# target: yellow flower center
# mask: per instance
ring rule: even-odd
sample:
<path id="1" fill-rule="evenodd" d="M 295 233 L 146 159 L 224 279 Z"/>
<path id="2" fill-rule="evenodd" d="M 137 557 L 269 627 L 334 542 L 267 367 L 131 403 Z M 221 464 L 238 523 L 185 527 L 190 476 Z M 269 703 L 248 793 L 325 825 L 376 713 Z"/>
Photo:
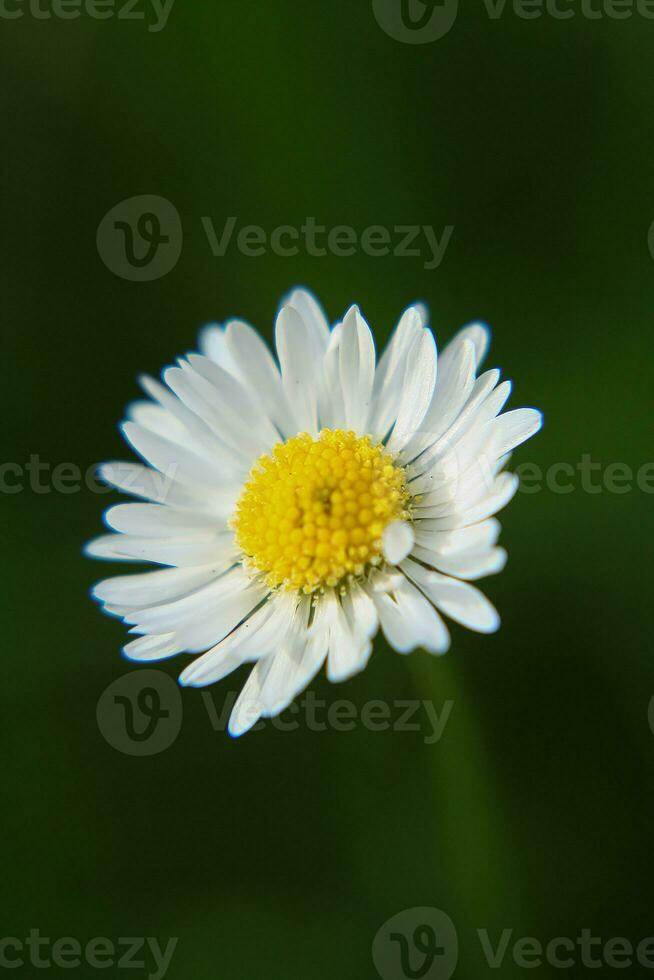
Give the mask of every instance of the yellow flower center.
<path id="1" fill-rule="evenodd" d="M 381 540 L 384 529 L 390 522 L 408 518 L 409 493 L 406 488 L 406 475 L 383 446 L 350 431 L 322 430 L 317 440 L 305 433 L 276 445 L 271 454 L 261 456 L 252 470 L 237 505 L 233 524 L 237 543 L 251 566 L 264 575 L 269 586 L 312 592 L 325 586 L 335 586 L 348 577 L 363 575 L 367 567 L 381 563 Z"/>

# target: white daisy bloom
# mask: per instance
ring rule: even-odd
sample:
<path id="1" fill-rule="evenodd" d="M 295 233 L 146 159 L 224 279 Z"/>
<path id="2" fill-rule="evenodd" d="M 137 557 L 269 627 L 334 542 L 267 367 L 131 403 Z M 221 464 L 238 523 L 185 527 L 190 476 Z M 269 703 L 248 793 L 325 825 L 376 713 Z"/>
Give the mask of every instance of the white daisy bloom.
<path id="1" fill-rule="evenodd" d="M 356 305 L 331 329 L 314 296 L 298 289 L 285 300 L 275 323 L 276 361 L 254 328 L 239 320 L 205 328 L 200 337 L 201 354 L 191 354 L 163 372 L 163 384 L 145 376 L 141 382 L 150 399 L 130 405 L 123 435 L 147 464 L 109 463 L 100 468 L 103 480 L 143 501 L 109 507 L 104 520 L 114 532 L 91 541 L 86 553 L 101 559 L 153 562 L 169 568 L 103 580 L 92 591 L 107 613 L 121 617 L 136 637 L 123 648 L 128 659 L 147 663 L 185 652 L 200 654 L 180 675 L 182 685 L 202 686 L 218 681 L 246 662 L 254 665 L 229 719 L 230 734 L 241 735 L 261 717 L 276 716 L 302 691 L 325 662 L 330 681 L 341 681 L 366 667 L 379 626 L 392 647 L 404 654 L 419 646 L 436 655 L 445 652 L 451 642 L 442 615 L 483 634 L 499 627 L 498 612 L 470 581 L 503 569 L 507 554 L 497 546 L 500 525 L 493 515 L 516 493 L 518 478 L 502 469 L 511 451 L 541 427 L 541 413 L 529 407 L 500 414 L 511 389 L 495 369 L 478 373 L 490 339 L 487 328 L 479 323 L 463 328 L 439 355 L 422 306 L 407 308 L 377 364 L 372 333 Z"/>

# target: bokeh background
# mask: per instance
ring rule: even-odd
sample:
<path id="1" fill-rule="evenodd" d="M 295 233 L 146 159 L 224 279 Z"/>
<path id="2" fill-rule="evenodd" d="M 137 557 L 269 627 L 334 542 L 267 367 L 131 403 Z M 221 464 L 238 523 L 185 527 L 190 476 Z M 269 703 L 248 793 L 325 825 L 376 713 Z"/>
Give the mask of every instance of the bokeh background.
<path id="1" fill-rule="evenodd" d="M 405 44 L 382 31 L 369 2 L 194 3 L 177 0 L 163 30 L 149 31 L 155 15 L 141 2 L 145 21 L 79 19 L 0 18 L 3 139 L 3 461 L 23 467 L 38 453 L 46 489 L 1 494 L 4 579 L 2 935 L 25 938 L 34 927 L 47 937 L 179 937 L 168 978 L 375 978 L 371 942 L 386 919 L 407 908 L 430 905 L 448 912 L 460 936 L 457 978 L 479 980 L 489 972 L 476 934 L 576 938 L 584 926 L 604 940 L 624 935 L 635 944 L 654 933 L 651 887 L 654 741 L 647 714 L 654 687 L 651 634 L 652 497 L 634 484 L 623 493 L 587 492 L 575 475 L 570 493 L 520 493 L 502 519 L 510 561 L 503 575 L 482 583 L 504 618 L 499 634 L 483 638 L 456 627 L 447 657 L 393 655 L 380 639 L 366 673 L 338 688 L 317 679 L 313 689 L 325 702 L 424 699 L 452 710 L 440 741 L 427 745 L 428 726 L 413 732 L 262 730 L 236 741 L 214 729 L 200 692 L 182 691 L 183 726 L 169 749 L 143 759 L 121 753 L 104 737 L 96 721 L 97 702 L 109 684 L 138 668 L 119 657 L 125 627 L 100 615 L 87 590 L 113 568 L 81 557 L 83 542 L 101 530 L 101 510 L 118 495 L 52 490 L 47 473 L 64 461 L 85 470 L 102 459 L 129 458 L 116 429 L 142 370 L 154 373 L 192 346 L 202 324 L 238 314 L 270 336 L 279 298 L 297 283 L 314 289 L 333 320 L 356 300 L 383 342 L 405 305 L 419 297 L 428 303 L 440 345 L 463 323 L 481 317 L 494 327 L 491 359 L 515 384 L 511 405 L 534 404 L 546 412 L 543 432 L 515 454 L 515 463 L 576 465 L 585 453 L 604 468 L 618 461 L 636 470 L 652 458 L 652 309 L 654 270 L 647 234 L 654 217 L 653 20 L 604 17 L 525 20 L 508 8 L 493 20 L 481 2 L 465 4 L 448 35 L 430 44 Z M 222 258 L 211 254 L 201 217 L 272 229 L 312 217 L 326 227 L 416 224 L 455 228 L 440 267 L 425 270 L 423 257 L 245 255 L 232 243 Z M 109 270 L 95 245 L 99 221 L 118 202 L 147 193 L 174 203 L 183 225 L 183 248 L 175 268 L 156 281 L 132 282 Z M 217 711 L 244 680 L 240 673 L 210 691 Z M 104 976 L 147 976 L 147 971 L 111 966 Z M 523 976 L 508 952 L 499 975 Z M 95 976 L 89 965 L 48 975 Z M 161 665 L 175 679 L 182 660 Z M 561 973 L 544 963 L 537 977 Z M 35 975 L 29 962 L 13 975 Z M 5 468 L 5 488 L 18 478 Z"/>

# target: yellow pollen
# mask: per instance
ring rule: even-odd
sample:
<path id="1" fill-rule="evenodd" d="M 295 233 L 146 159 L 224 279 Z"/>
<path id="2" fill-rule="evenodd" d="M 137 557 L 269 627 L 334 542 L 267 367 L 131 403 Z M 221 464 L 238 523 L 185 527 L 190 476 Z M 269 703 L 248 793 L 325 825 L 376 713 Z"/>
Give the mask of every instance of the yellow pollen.
<path id="1" fill-rule="evenodd" d="M 253 468 L 238 502 L 233 523 L 237 543 L 244 553 L 249 564 L 265 576 L 267 585 L 310 593 L 325 586 L 336 586 L 349 576 L 364 574 L 366 567 L 381 563 L 381 537 L 384 529 L 390 522 L 409 518 L 409 494 L 406 488 L 406 475 L 381 444 L 373 444 L 369 437 L 358 437 L 354 432 L 324 429 L 316 439 L 305 433 L 275 446 L 271 454 L 261 456 Z"/>

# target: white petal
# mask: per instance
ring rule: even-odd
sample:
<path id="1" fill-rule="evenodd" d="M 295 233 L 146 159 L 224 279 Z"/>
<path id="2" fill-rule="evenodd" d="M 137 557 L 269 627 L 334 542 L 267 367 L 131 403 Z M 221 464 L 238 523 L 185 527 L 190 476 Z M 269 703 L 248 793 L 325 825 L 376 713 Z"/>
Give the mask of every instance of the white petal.
<path id="1" fill-rule="evenodd" d="M 237 478 L 242 471 L 242 465 L 237 456 L 219 439 L 202 418 L 184 404 L 177 395 L 166 386 L 144 374 L 138 379 L 145 391 L 162 407 L 172 420 L 167 438 L 174 442 L 209 458 L 220 457 L 222 467 L 231 469 L 233 477 Z M 141 418 L 134 418 L 134 421 L 141 422 Z M 162 430 L 158 434 L 165 435 Z"/>
<path id="2" fill-rule="evenodd" d="M 252 728 L 260 720 L 263 710 L 260 693 L 268 673 L 272 668 L 275 654 L 270 654 L 256 663 L 240 693 L 232 710 L 228 724 L 228 733 L 235 738 L 239 737 Z"/>
<path id="3" fill-rule="evenodd" d="M 410 380 L 407 369 L 410 353 L 421 338 L 422 330 L 420 315 L 416 308 L 410 307 L 403 314 L 389 341 L 376 369 L 373 391 L 370 421 L 370 431 L 375 439 L 382 440 L 388 433 L 393 424 L 399 416 L 406 387 Z"/>
<path id="4" fill-rule="evenodd" d="M 489 548 L 496 544 L 501 528 L 500 523 L 494 517 L 482 522 L 458 529 L 441 531 L 427 530 L 428 526 L 426 521 L 416 520 L 414 525 L 415 531 L 416 544 L 444 556 L 454 557 L 470 551 L 475 552 Z"/>
<path id="5" fill-rule="evenodd" d="M 184 651 L 184 646 L 177 641 L 174 634 L 165 634 L 152 636 L 142 636 L 126 644 L 123 648 L 123 652 L 128 659 L 142 662 L 166 659 Z"/>
<path id="6" fill-rule="evenodd" d="M 413 632 L 413 646 L 421 646 L 431 654 L 443 654 L 450 646 L 450 637 L 447 628 L 436 610 L 428 600 L 412 583 L 405 579 L 401 588 L 396 591 L 395 596 L 405 621 L 411 624 L 411 628 Z"/>
<path id="7" fill-rule="evenodd" d="M 429 310 L 426 304 L 422 302 L 417 303 L 411 304 L 418 314 L 422 326 L 429 327 Z"/>
<path id="8" fill-rule="evenodd" d="M 229 600 L 225 600 L 211 610 L 202 610 L 193 622 L 181 624 L 176 630 L 179 641 L 184 643 L 185 649 L 190 653 L 202 653 L 225 637 L 247 618 L 265 597 L 265 590 L 252 586 L 237 593 Z"/>
<path id="9" fill-rule="evenodd" d="M 312 293 L 306 289 L 298 288 L 292 292 L 283 304 L 291 307 L 299 313 L 314 339 L 314 343 L 318 351 L 324 352 L 329 341 L 329 324 L 320 305 Z"/>
<path id="10" fill-rule="evenodd" d="M 430 331 L 424 330 L 410 351 L 406 361 L 402 395 L 397 418 L 388 443 L 388 449 L 392 452 L 401 452 L 409 441 L 419 430 L 432 403 L 437 377 L 437 354 L 434 339 Z"/>
<path id="11" fill-rule="evenodd" d="M 489 488 L 495 475 L 492 471 L 492 455 L 489 451 L 492 443 L 492 434 L 488 426 L 471 426 L 465 435 L 450 444 L 445 438 L 438 441 L 439 450 L 431 460 L 429 465 L 426 469 L 424 460 L 427 455 L 431 456 L 431 451 L 408 468 L 409 482 L 409 491 L 414 495 L 421 495 L 421 500 L 416 502 L 419 507 L 433 506 L 458 494 L 468 478 L 469 471 L 473 469 L 472 479 L 486 480 L 486 487 Z"/>
<path id="12" fill-rule="evenodd" d="M 410 474 L 426 474 L 449 458 L 457 460 L 457 472 L 462 475 L 470 464 L 478 461 L 478 457 L 484 453 L 491 467 L 500 454 L 496 449 L 493 441 L 493 429 L 488 425 L 501 411 L 511 391 L 511 382 L 507 381 L 490 390 L 497 372 L 488 372 L 474 383 L 470 396 L 460 413 L 439 439 L 411 463 Z"/>
<path id="13" fill-rule="evenodd" d="M 187 362 L 181 362 L 181 367 L 167 369 L 164 375 L 165 381 L 184 403 L 206 422 L 223 445 L 230 447 L 233 455 L 249 464 L 260 455 L 268 451 L 279 439 L 278 432 L 250 395 L 232 376 L 208 359 L 191 354 Z"/>
<path id="14" fill-rule="evenodd" d="M 375 349 L 371 331 L 355 305 L 349 309 L 344 318 L 339 343 L 339 369 L 345 412 L 345 427 L 363 435 L 367 430 L 375 371 Z"/>
<path id="15" fill-rule="evenodd" d="M 348 678 L 363 667 L 371 651 L 370 639 L 363 630 L 356 630 L 354 622 L 350 624 L 344 608 L 332 589 L 320 597 L 320 603 L 325 605 L 328 611 L 329 623 L 329 651 L 327 665 L 327 677 L 332 683 L 340 682 Z"/>
<path id="16" fill-rule="evenodd" d="M 473 426 L 479 422 L 480 410 L 497 384 L 501 373 L 495 369 L 485 373 L 475 380 L 468 399 L 457 417 L 440 439 L 419 456 L 411 465 L 412 472 L 421 473 L 433 466 L 436 460 L 455 446 L 460 439 L 466 435 Z"/>
<path id="17" fill-rule="evenodd" d="M 487 598 L 477 589 L 465 582 L 429 570 L 408 558 L 402 565 L 402 570 L 420 589 L 437 608 L 451 618 L 470 629 L 484 633 L 493 633 L 500 627 L 499 615 Z"/>
<path id="18" fill-rule="evenodd" d="M 234 361 L 238 365 L 239 371 L 251 391 L 259 401 L 264 411 L 274 424 L 286 438 L 295 434 L 295 429 L 290 408 L 287 402 L 278 368 L 271 353 L 263 340 L 252 327 L 241 321 L 232 321 L 227 325 L 226 332 L 227 345 Z"/>
<path id="19" fill-rule="evenodd" d="M 454 356 L 444 363 L 444 355 L 439 359 L 435 391 L 429 408 L 419 430 L 404 449 L 402 454 L 405 460 L 413 459 L 441 437 L 456 418 L 470 396 L 474 382 L 475 360 L 475 350 L 471 340 L 466 340 L 457 347 Z"/>
<path id="20" fill-rule="evenodd" d="M 341 322 L 334 326 L 327 349 L 322 360 L 322 369 L 319 376 L 318 385 L 318 414 L 320 427 L 336 429 L 341 429 L 345 427 L 345 408 L 340 375 L 340 344 L 343 326 Z"/>
<path id="21" fill-rule="evenodd" d="M 179 681 L 184 685 L 203 686 L 221 679 L 245 662 L 258 660 L 274 652 L 283 642 L 292 621 L 297 603 L 297 597 L 289 592 L 269 596 L 266 602 L 225 638 L 189 665 L 180 676 Z"/>
<path id="22" fill-rule="evenodd" d="M 353 580 L 346 593 L 342 598 L 342 602 L 348 621 L 351 630 L 370 639 L 374 637 L 378 629 L 379 624 L 374 604 L 370 597 L 356 580 Z"/>
<path id="23" fill-rule="evenodd" d="M 137 609 L 126 617 L 126 622 L 139 626 L 146 633 L 163 633 L 173 631 L 188 626 L 193 627 L 197 619 L 206 615 L 250 586 L 250 580 L 240 565 L 235 566 L 198 589 L 181 597 L 168 602 L 155 604 L 149 607 Z M 223 636 L 215 638 L 214 644 L 221 640 Z"/>
<path id="24" fill-rule="evenodd" d="M 289 306 L 282 308 L 277 318 L 275 331 L 277 352 L 280 363 L 284 389 L 293 413 L 295 424 L 298 431 L 305 431 L 315 436 L 318 430 L 317 421 L 318 389 L 323 353 L 316 348 L 316 338 L 312 336 L 299 313 Z"/>
<path id="25" fill-rule="evenodd" d="M 330 629 L 324 603 L 318 603 L 313 623 L 309 630 L 305 632 L 306 620 L 306 608 L 302 613 L 301 628 L 292 639 L 291 635 L 293 625 L 287 617 L 287 626 L 281 634 L 278 630 L 277 643 L 269 658 L 271 662 L 267 670 L 253 678 L 253 683 L 260 681 L 259 701 L 256 712 L 252 712 L 250 704 L 247 714 L 255 719 L 265 713 L 270 715 L 277 713 L 302 691 L 324 663 L 328 653 Z M 278 701 L 276 708 L 266 707 L 264 700 L 275 678 L 275 671 L 279 671 L 278 676 L 286 675 L 283 701 Z M 278 657 L 283 661 L 278 665 L 271 663 Z M 239 712 L 243 709 L 239 705 Z"/>
<path id="26" fill-rule="evenodd" d="M 160 405 L 146 400 L 133 402 L 128 406 L 127 413 L 128 419 L 137 423 L 143 427 L 164 437 L 176 443 L 188 442 L 190 435 L 188 429 L 181 423 L 179 419 Z"/>
<path id="27" fill-rule="evenodd" d="M 466 580 L 475 580 L 483 577 L 501 572 L 506 565 L 507 553 L 503 548 L 492 548 L 481 551 L 466 552 L 460 555 L 450 556 L 439 554 L 418 545 L 414 550 L 413 555 L 432 566 L 442 573 Z"/>
<path id="28" fill-rule="evenodd" d="M 258 391 L 245 380 L 235 379 L 208 358 L 190 352 L 186 361 L 180 360 L 181 368 L 190 373 L 202 397 L 221 415 L 229 414 L 230 418 L 236 417 L 235 425 L 242 426 L 246 418 L 254 431 L 254 435 L 264 447 L 274 445 L 279 435 L 274 425 L 266 413 L 261 411 Z M 198 375 L 209 387 L 196 380 Z"/>
<path id="29" fill-rule="evenodd" d="M 488 490 L 483 482 L 479 488 L 480 498 L 471 504 L 468 498 L 463 498 L 459 506 L 456 497 L 451 505 L 432 508 L 418 508 L 416 515 L 425 521 L 424 530 L 444 531 L 463 527 L 483 521 L 498 512 L 512 499 L 519 487 L 519 479 L 516 475 L 504 472 L 495 478 Z"/>
<path id="30" fill-rule="evenodd" d="M 228 732 L 236 738 L 252 727 L 261 716 L 271 717 L 281 712 L 290 703 L 298 688 L 298 679 L 308 640 L 307 623 L 311 600 L 304 596 L 297 605 L 276 651 L 258 660 L 241 692 L 233 709 L 228 725 Z"/>
<path id="31" fill-rule="evenodd" d="M 202 496 L 196 488 L 182 485 L 175 481 L 173 468 L 176 472 L 176 467 L 171 467 L 170 473 L 161 473 L 137 463 L 115 461 L 102 464 L 98 470 L 98 476 L 106 483 L 128 494 L 160 503 L 168 503 L 172 506 L 199 509 L 202 504 Z"/>
<path id="32" fill-rule="evenodd" d="M 490 329 L 485 323 L 477 322 L 464 327 L 459 330 L 446 346 L 443 352 L 443 358 L 447 361 L 448 358 L 455 355 L 457 347 L 467 340 L 472 342 L 475 350 L 475 366 L 477 371 L 485 356 L 490 344 Z"/>
<path id="33" fill-rule="evenodd" d="M 132 422 L 126 422 L 122 427 L 126 439 L 147 462 L 161 473 L 172 474 L 174 479 L 185 485 L 201 483 L 211 485 L 223 485 L 231 479 L 231 474 L 221 469 L 219 460 L 215 461 L 198 455 L 181 446 L 153 433 Z"/>
<path id="34" fill-rule="evenodd" d="M 198 339 L 199 350 L 216 364 L 236 378 L 240 378 L 239 368 L 228 346 L 225 328 L 217 324 L 209 324 L 201 330 Z"/>
<path id="35" fill-rule="evenodd" d="M 163 378 L 180 404 L 196 418 L 209 432 L 216 448 L 210 453 L 202 454 L 210 458 L 228 464 L 230 470 L 242 472 L 256 455 L 260 447 L 258 443 L 248 446 L 245 452 L 239 438 L 243 424 L 243 414 L 235 418 L 231 406 L 221 404 L 210 383 L 203 376 L 193 372 L 185 361 L 184 366 L 170 367 L 163 372 Z M 212 362 L 205 358 L 206 363 L 236 384 L 233 378 Z"/>
<path id="36" fill-rule="evenodd" d="M 101 581 L 94 586 L 92 592 L 96 599 L 106 603 L 137 608 L 178 598 L 195 590 L 215 578 L 219 573 L 217 566 L 209 565 L 200 567 L 180 568 L 169 568 L 138 574 L 115 576 Z"/>
<path id="37" fill-rule="evenodd" d="M 208 515 L 158 504 L 131 503 L 115 505 L 105 512 L 104 519 L 108 526 L 116 531 L 146 537 L 177 537 L 182 538 L 213 535 L 215 529 L 215 521 Z"/>
<path id="38" fill-rule="evenodd" d="M 402 574 L 395 568 L 388 570 L 383 570 L 375 569 L 371 572 L 368 583 L 370 587 L 374 592 L 385 593 L 392 592 L 402 584 Z"/>
<path id="39" fill-rule="evenodd" d="M 379 615 L 382 630 L 388 642 L 398 652 L 406 654 L 420 645 L 432 653 L 442 653 L 449 645 L 449 633 L 433 606 L 405 579 L 392 595 L 371 593 Z"/>
<path id="40" fill-rule="evenodd" d="M 119 534 L 111 534 L 100 536 L 87 544 L 85 553 L 91 557 L 122 561 L 147 561 L 165 565 L 188 567 L 215 563 L 221 569 L 229 567 L 234 561 L 233 536 L 229 532 L 205 538 L 174 539 L 141 537 Z"/>
<path id="41" fill-rule="evenodd" d="M 500 416 L 492 422 L 493 444 L 493 452 L 498 456 L 503 456 L 535 434 L 541 428 L 543 419 L 541 412 L 531 408 L 523 408 L 508 412 Z"/>
<path id="42" fill-rule="evenodd" d="M 310 601 L 302 597 L 301 602 L 305 607 L 300 611 L 299 628 L 292 637 L 292 629 L 284 646 L 284 662 L 283 667 L 287 676 L 283 698 L 278 701 L 275 709 L 269 709 L 273 713 L 277 713 L 289 704 L 306 686 L 315 675 L 326 659 L 328 648 L 328 631 L 324 629 L 316 617 L 311 628 L 307 631 L 306 627 Z"/>
<path id="43" fill-rule="evenodd" d="M 296 693 L 297 687 L 297 678 L 308 639 L 307 627 L 311 603 L 310 597 L 303 596 L 297 604 L 290 627 L 283 643 L 267 660 L 270 664 L 263 667 L 264 661 L 258 661 L 260 686 L 257 695 L 260 702 L 261 712 L 264 717 L 273 717 L 280 713 L 289 705 Z"/>
<path id="44" fill-rule="evenodd" d="M 409 555 L 414 543 L 414 532 L 412 527 L 408 522 L 400 521 L 395 521 L 387 525 L 383 532 L 382 539 L 382 551 L 385 558 L 392 565 L 396 565 Z"/>
<path id="45" fill-rule="evenodd" d="M 388 643 L 398 652 L 409 652 L 413 647 L 413 634 L 411 630 L 411 624 L 406 622 L 395 599 L 386 593 L 379 593 L 371 591 L 371 597 L 375 604 L 380 622 L 381 628 Z"/>
<path id="46" fill-rule="evenodd" d="M 483 401 L 479 406 L 472 421 L 474 425 L 481 426 L 494 419 L 502 410 L 511 393 L 512 387 L 512 382 L 507 380 L 498 385 Z"/>
<path id="47" fill-rule="evenodd" d="M 228 572 L 222 577 L 188 596 L 173 602 L 138 611 L 132 616 L 125 616 L 125 622 L 132 622 L 141 632 L 152 633 L 176 632 L 178 638 L 189 652 L 203 652 L 218 643 L 246 618 L 266 598 L 267 590 L 258 584 L 245 582 L 239 567 Z"/>

